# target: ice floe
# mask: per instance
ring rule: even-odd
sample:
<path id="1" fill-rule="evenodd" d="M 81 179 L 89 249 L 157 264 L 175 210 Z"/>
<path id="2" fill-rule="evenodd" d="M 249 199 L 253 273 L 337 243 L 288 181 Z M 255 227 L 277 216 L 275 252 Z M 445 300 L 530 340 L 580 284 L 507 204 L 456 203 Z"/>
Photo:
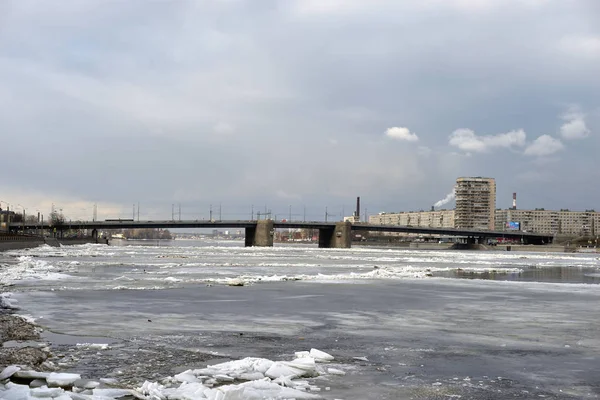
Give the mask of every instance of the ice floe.
<path id="1" fill-rule="evenodd" d="M 43 280 L 45 285 L 55 290 L 83 290 L 87 288 L 121 290 L 147 290 L 164 289 L 187 284 L 207 284 L 239 286 L 273 282 L 300 281 L 336 283 L 384 280 L 408 280 L 431 279 L 459 268 L 464 272 L 479 272 L 518 273 L 527 268 L 567 267 L 598 268 L 598 259 L 585 254 L 558 254 L 538 253 L 434 251 L 405 249 L 357 248 L 347 249 L 320 249 L 303 246 L 298 247 L 288 246 L 268 248 L 246 248 L 242 245 L 214 242 L 214 245 L 160 247 L 156 246 L 108 246 L 91 244 L 56 248 L 42 246 L 34 249 L 18 250 L 5 253 L 12 257 L 10 266 L 0 269 L 0 284 L 16 284 Z M 183 259 L 179 264 L 173 259 Z"/>
<path id="2" fill-rule="evenodd" d="M 77 343 L 76 346 L 82 348 L 93 350 L 106 350 L 110 348 L 108 344 L 90 343 Z"/>
<path id="3" fill-rule="evenodd" d="M 6 293 L 0 293 L 0 309 L 17 309 L 19 308 L 15 305 L 18 301 L 16 299 L 12 298 L 13 294 L 9 292 L 4 292 Z"/>
<path id="4" fill-rule="evenodd" d="M 57 280 L 73 278 L 72 276 L 64 273 L 61 269 L 54 266 L 46 260 L 38 259 L 28 256 L 19 256 L 16 264 L 12 264 L 1 270 L 0 277 L 0 285 L 12 285 L 20 281 L 37 280 Z"/>
<path id="5" fill-rule="evenodd" d="M 117 382 L 113 380 L 101 379 L 97 381 L 82 379 L 79 374 L 65 373 L 26 371 L 17 366 L 6 367 L 0 374 L 0 398 L 10 400 L 28 400 L 42 398 L 81 400 L 99 400 L 116 399 L 124 397 L 154 400 L 183 399 L 236 400 L 321 399 L 320 388 L 309 379 L 321 376 L 342 376 L 346 373 L 338 368 L 328 367 L 327 363 L 333 361 L 334 357 L 327 353 L 314 348 L 309 351 L 296 352 L 293 361 L 275 361 L 267 359 L 250 357 L 208 366 L 197 369 L 190 369 L 158 382 L 145 381 L 140 387 L 133 389 L 109 387 Z M 19 383 L 12 382 L 10 378 L 18 378 Z"/>

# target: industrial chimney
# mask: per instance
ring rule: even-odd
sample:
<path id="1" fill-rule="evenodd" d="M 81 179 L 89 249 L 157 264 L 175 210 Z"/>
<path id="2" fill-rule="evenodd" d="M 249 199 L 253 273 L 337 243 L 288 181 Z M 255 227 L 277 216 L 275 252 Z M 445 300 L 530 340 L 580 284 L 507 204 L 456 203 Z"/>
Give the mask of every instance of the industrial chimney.
<path id="1" fill-rule="evenodd" d="M 513 198 L 512 209 L 515 210 L 517 209 L 516 200 L 517 193 L 515 191 L 513 194 Z"/>
<path id="2" fill-rule="evenodd" d="M 360 221 L 360 197 L 357 197 L 356 205 L 356 209 L 355 213 L 356 219 Z"/>

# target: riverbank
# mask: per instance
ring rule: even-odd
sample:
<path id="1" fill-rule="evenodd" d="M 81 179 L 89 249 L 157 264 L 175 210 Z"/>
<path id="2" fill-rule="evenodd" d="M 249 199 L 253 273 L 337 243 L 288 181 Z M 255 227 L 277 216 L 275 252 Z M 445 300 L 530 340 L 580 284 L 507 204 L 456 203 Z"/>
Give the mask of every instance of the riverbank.
<path id="1" fill-rule="evenodd" d="M 66 246 L 71 245 L 77 245 L 93 243 L 110 245 L 109 239 L 101 238 L 96 239 L 91 237 L 83 238 L 60 238 L 33 236 L 17 235 L 2 235 L 0 241 L 0 252 L 11 250 L 16 250 L 34 248 L 46 244 L 53 247 L 59 247 L 62 245 Z"/>
<path id="2" fill-rule="evenodd" d="M 353 242 L 352 246 L 370 247 L 404 248 L 424 250 L 463 250 L 486 251 L 538 252 L 553 253 L 576 253 L 574 252 L 590 253 L 596 251 L 596 249 L 589 250 L 584 248 L 578 248 L 571 246 L 549 244 L 543 245 L 523 245 L 519 244 L 513 245 L 488 245 L 472 244 L 472 245 L 452 243 L 422 242 L 367 242 Z"/>
<path id="3" fill-rule="evenodd" d="M 20 316 L 14 314 L 15 308 L 10 299 L 10 295 L 6 293 L 2 293 L 0 287 L 0 371 L 10 365 L 21 365 L 36 369 L 43 368 L 43 363 L 47 360 L 49 355 L 45 348 L 45 344 L 40 342 L 40 329 L 31 322 Z"/>

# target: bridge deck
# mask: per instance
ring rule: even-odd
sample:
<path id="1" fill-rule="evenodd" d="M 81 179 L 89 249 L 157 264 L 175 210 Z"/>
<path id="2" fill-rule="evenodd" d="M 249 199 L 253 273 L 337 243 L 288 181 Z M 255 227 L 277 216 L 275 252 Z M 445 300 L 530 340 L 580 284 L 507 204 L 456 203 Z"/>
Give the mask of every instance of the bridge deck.
<path id="1" fill-rule="evenodd" d="M 227 228 L 241 229 L 257 227 L 257 220 L 229 220 L 225 221 L 193 220 L 175 221 L 171 220 L 151 221 L 111 220 L 109 221 L 70 221 L 61 226 L 56 226 L 57 230 L 78 229 L 97 229 L 95 230 L 156 228 L 171 229 L 208 228 L 212 229 Z M 485 238 L 500 237 L 518 239 L 533 239 L 544 240 L 547 244 L 553 236 L 550 235 L 516 231 L 491 231 L 445 228 L 435 228 L 388 225 L 376 225 L 359 223 L 351 225 L 351 230 L 356 231 L 395 232 L 434 235 L 476 237 Z M 338 222 L 330 222 L 314 221 L 304 222 L 300 221 L 280 222 L 273 221 L 273 228 L 325 229 L 333 229 Z M 29 230 L 42 229 L 51 229 L 55 228 L 47 223 L 43 224 L 34 224 L 10 223 L 10 230 L 20 230 L 24 228 Z"/>

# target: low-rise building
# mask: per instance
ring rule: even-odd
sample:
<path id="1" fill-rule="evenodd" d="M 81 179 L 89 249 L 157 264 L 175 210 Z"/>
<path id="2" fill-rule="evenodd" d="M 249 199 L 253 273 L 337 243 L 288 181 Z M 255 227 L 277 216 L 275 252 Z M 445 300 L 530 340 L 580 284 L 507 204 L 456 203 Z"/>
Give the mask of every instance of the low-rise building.
<path id="1" fill-rule="evenodd" d="M 369 216 L 369 223 L 377 225 L 389 225 L 406 226 L 419 227 L 442 228 L 454 228 L 455 215 L 454 210 L 444 210 L 407 212 L 389 213 L 381 213 Z"/>
<path id="2" fill-rule="evenodd" d="M 581 211 L 536 209 L 532 210 L 510 209 L 497 209 L 495 213 L 495 231 L 521 231 L 552 235 L 559 234 L 585 236 L 595 236 L 600 235 L 600 213 L 593 210 Z M 437 228 L 455 228 L 455 210 L 436 210 L 429 211 L 381 213 L 369 216 L 369 223 L 376 225 L 388 225 Z"/>
<path id="3" fill-rule="evenodd" d="M 558 234 L 589 236 L 595 236 L 600 234 L 600 213 L 593 210 L 581 211 L 572 211 L 564 209 L 559 211 L 553 210 L 537 209 L 531 210 L 509 209 L 507 210 L 496 210 L 496 230 L 502 231 L 517 230 L 553 235 Z"/>

